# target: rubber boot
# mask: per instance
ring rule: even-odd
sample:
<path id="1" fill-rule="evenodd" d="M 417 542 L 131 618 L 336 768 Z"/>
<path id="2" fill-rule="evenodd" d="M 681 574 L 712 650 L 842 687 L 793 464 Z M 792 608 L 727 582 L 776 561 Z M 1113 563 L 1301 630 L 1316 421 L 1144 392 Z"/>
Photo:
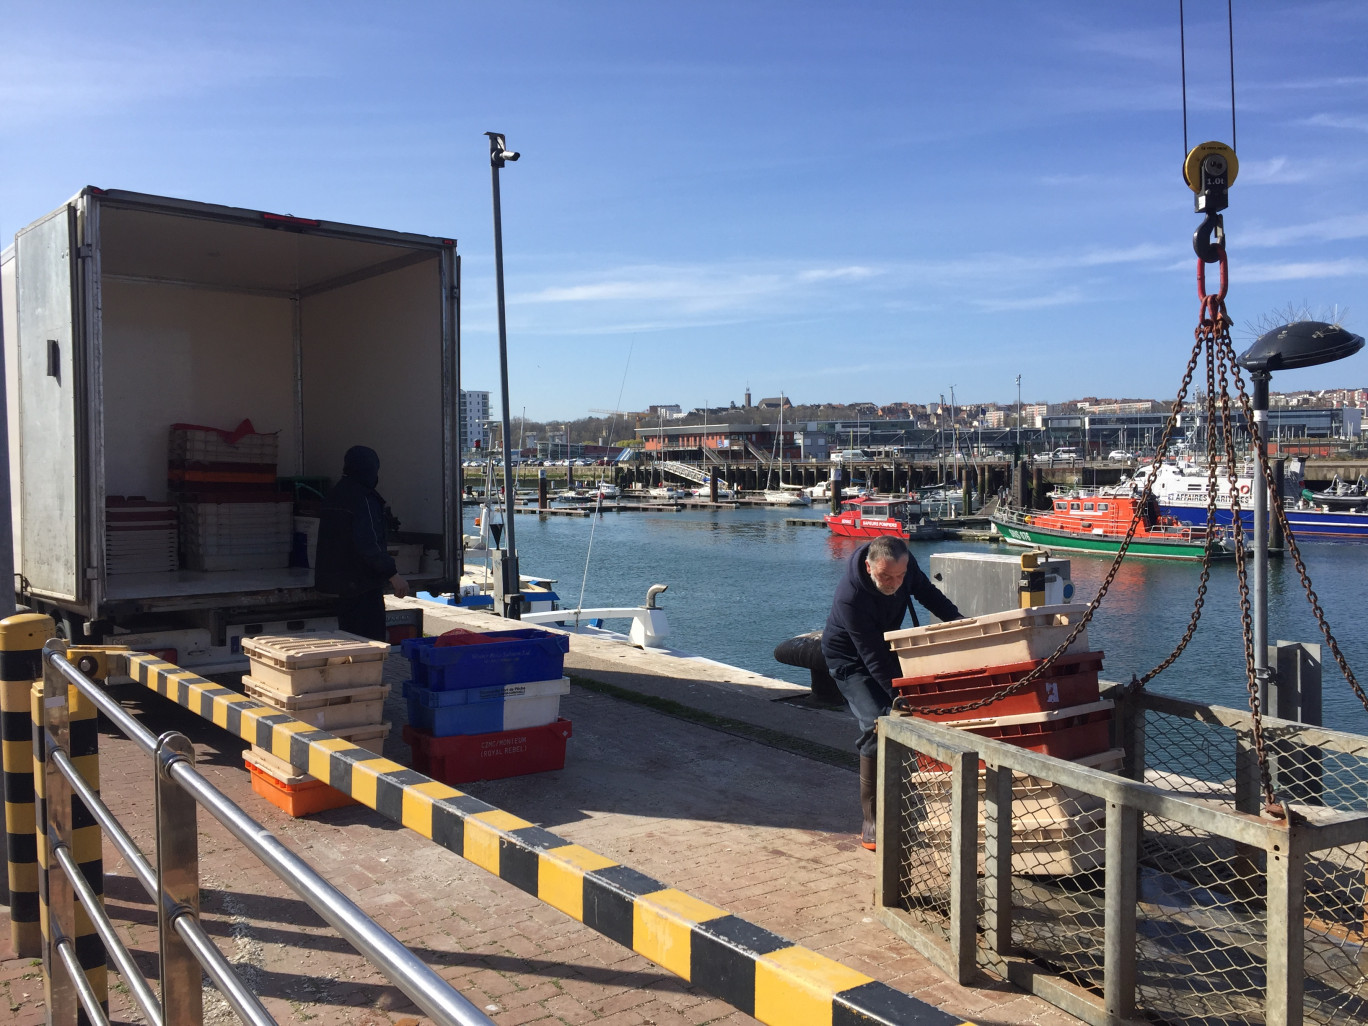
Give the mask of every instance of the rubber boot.
<path id="1" fill-rule="evenodd" d="M 863 847 L 871 851 L 876 850 L 876 816 L 877 756 L 860 756 L 860 796 L 863 819 L 861 842 Z"/>

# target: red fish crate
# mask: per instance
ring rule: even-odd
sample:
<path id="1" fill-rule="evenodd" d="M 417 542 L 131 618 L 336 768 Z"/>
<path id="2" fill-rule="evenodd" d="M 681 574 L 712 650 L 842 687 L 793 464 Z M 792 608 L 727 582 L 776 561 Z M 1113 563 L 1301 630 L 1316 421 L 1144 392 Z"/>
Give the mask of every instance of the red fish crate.
<path id="1" fill-rule="evenodd" d="M 1110 734 L 1113 705 L 1112 701 L 1099 701 L 1048 712 L 958 720 L 946 724 L 976 735 L 987 737 L 1063 760 L 1076 760 L 1107 751 L 1111 747 Z M 925 771 L 947 771 L 949 766 L 923 754 L 918 754 L 918 766 Z M 980 769 L 985 763 L 980 759 Z"/>
<path id="2" fill-rule="evenodd" d="M 987 698 L 1020 681 L 1045 663 L 1044 659 L 1028 661 L 970 671 L 953 671 L 925 676 L 897 678 L 893 682 L 897 709 L 937 722 L 954 722 L 968 717 L 1001 716 L 1045 712 L 1099 701 L 1100 696 L 1099 679 L 1103 652 L 1068 653 L 1041 676 L 1020 691 L 972 711 L 931 714 L 923 710 L 968 705 Z"/>
<path id="3" fill-rule="evenodd" d="M 412 769 L 448 784 L 455 784 L 502 778 L 563 769 L 565 761 L 567 740 L 572 734 L 572 722 L 560 717 L 553 723 L 498 732 L 448 737 L 438 737 L 409 725 L 403 728 L 403 739 L 412 749 Z"/>

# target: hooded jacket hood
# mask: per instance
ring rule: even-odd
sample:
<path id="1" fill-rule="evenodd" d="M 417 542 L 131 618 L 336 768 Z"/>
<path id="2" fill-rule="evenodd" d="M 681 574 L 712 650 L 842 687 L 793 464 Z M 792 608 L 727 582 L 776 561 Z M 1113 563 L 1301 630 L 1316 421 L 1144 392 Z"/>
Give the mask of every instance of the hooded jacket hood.
<path id="1" fill-rule="evenodd" d="M 357 445 L 350 448 L 344 455 L 343 475 L 351 477 L 373 490 L 378 483 L 380 461 L 377 453 L 372 448 Z"/>

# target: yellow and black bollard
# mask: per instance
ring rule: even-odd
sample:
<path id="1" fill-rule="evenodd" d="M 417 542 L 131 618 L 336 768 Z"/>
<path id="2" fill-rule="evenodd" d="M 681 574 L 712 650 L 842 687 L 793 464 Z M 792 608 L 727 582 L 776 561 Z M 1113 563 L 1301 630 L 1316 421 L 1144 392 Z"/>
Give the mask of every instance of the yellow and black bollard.
<path id="1" fill-rule="evenodd" d="M 57 677 L 56 687 L 66 687 L 68 732 L 67 753 L 80 777 L 97 796 L 99 792 L 98 733 L 98 712 L 93 703 L 74 686 Z M 70 854 L 98 901 L 103 901 L 102 829 L 79 795 L 70 793 Z M 78 961 L 89 986 L 107 1012 L 107 958 L 104 946 L 86 909 L 76 900 L 70 929 Z M 48 822 L 46 779 L 47 741 L 44 725 L 44 681 L 33 683 L 30 698 L 36 823 L 41 827 Z M 50 925 L 48 875 L 64 872 L 51 855 L 45 836 L 38 839 L 40 925 L 45 939 Z M 103 677 L 105 660 L 102 650 L 96 659 L 85 661 L 79 657 L 83 649 L 70 648 L 66 656 L 88 674 Z M 85 1025 L 88 1021 L 84 1008 L 79 1010 L 78 1022 Z M 62 892 L 70 896 L 72 890 L 67 886 Z"/>
<path id="2" fill-rule="evenodd" d="M 1020 555 L 1021 573 L 1019 580 L 1020 608 L 1025 609 L 1045 605 L 1045 570 L 1039 567 L 1040 552 L 1029 551 Z"/>
<path id="3" fill-rule="evenodd" d="M 37 957 L 41 952 L 39 892 L 30 696 L 34 682 L 42 677 L 42 651 L 44 643 L 56 634 L 53 618 L 37 613 L 23 613 L 0 620 L 0 741 L 4 779 L 5 847 L 12 943 L 18 956 Z"/>

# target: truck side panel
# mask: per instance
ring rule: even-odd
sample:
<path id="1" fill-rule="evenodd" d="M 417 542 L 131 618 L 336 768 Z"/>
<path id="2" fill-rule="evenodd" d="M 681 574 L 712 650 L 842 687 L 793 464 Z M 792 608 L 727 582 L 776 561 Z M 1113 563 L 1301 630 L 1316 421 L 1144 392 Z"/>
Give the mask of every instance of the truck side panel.
<path id="1" fill-rule="evenodd" d="M 73 601 L 83 595 L 84 569 L 80 564 L 84 514 L 78 502 L 79 464 L 85 443 L 78 444 L 76 421 L 85 354 L 76 349 L 73 292 L 76 262 L 74 248 L 74 208 L 67 206 L 17 234 L 15 242 L 17 337 L 6 345 L 15 345 L 17 374 L 11 394 L 19 396 L 18 434 L 10 434 L 12 469 L 20 496 L 16 534 L 22 534 L 23 569 L 34 594 Z"/>
<path id="2" fill-rule="evenodd" d="M 19 407 L 17 387 L 18 375 L 18 330 L 16 312 L 16 281 L 13 245 L 0 250 L 0 335 L 4 342 L 4 366 L 7 385 L 6 419 L 7 423 L 7 438 L 17 440 L 19 436 Z M 9 489 L 9 498 L 12 529 L 12 542 L 11 549 L 14 567 L 22 566 L 20 519 L 20 492 L 18 486 L 16 464 L 9 460 L 6 467 L 14 478 Z"/>
<path id="3" fill-rule="evenodd" d="M 443 530 L 442 307 L 439 258 L 434 252 L 432 259 L 301 299 L 304 460 L 308 473 L 339 477 L 345 449 L 358 444 L 374 447 L 382 459 L 379 489 L 401 521 L 401 530 L 441 534 Z"/>

